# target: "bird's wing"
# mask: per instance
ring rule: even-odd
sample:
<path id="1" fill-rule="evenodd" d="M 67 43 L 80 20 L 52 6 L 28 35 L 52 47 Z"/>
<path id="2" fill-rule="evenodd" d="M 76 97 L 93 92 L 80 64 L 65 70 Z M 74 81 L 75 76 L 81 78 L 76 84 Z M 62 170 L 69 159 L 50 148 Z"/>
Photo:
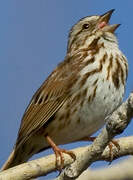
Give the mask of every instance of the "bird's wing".
<path id="1" fill-rule="evenodd" d="M 72 64 L 68 66 L 67 64 L 67 60 L 66 60 L 58 66 L 48 78 L 37 91 L 33 97 L 27 109 L 26 110 L 22 119 L 16 143 L 16 147 L 18 147 L 28 140 L 28 138 L 41 128 L 54 114 L 57 110 L 58 111 L 70 96 L 70 90 L 71 86 L 75 83 L 77 76 L 77 69 L 73 68 L 73 64 Z M 69 61 L 70 64 L 70 58 L 68 61 Z"/>

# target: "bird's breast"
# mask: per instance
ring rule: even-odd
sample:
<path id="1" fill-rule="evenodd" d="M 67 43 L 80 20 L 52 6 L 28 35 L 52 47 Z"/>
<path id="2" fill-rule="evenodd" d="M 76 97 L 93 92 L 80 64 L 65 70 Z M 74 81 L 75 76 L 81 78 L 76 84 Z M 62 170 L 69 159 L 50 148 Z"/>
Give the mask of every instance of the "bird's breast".
<path id="1" fill-rule="evenodd" d="M 89 56 L 90 63 L 84 67 L 80 73 L 80 77 L 75 84 L 75 92 L 73 88 L 73 95 L 64 103 L 64 104 L 55 115 L 53 121 L 50 122 L 46 131 L 51 137 L 55 140 L 56 144 L 63 144 L 72 142 L 87 136 L 90 136 L 103 126 L 105 122 L 106 117 L 112 113 L 121 103 L 123 98 L 125 86 L 126 74 L 126 65 L 125 61 L 118 58 L 119 50 L 117 53 L 112 51 L 107 52 L 102 49 L 95 57 L 95 61 L 91 61 L 91 57 Z"/>

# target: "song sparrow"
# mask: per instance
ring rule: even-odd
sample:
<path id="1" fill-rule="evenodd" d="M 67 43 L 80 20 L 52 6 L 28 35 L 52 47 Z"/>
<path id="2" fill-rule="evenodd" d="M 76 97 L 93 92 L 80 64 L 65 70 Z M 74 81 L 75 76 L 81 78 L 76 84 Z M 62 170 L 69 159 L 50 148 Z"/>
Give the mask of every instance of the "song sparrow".
<path id="1" fill-rule="evenodd" d="M 57 158 L 60 157 L 61 163 L 63 163 L 63 157 L 62 153 L 67 153 L 75 159 L 74 153 L 57 147 L 56 145 L 64 144 L 76 141 L 90 136 L 103 126 L 105 123 L 106 117 L 109 115 L 121 104 L 124 93 L 125 86 L 128 70 L 128 66 L 126 58 L 120 50 L 118 44 L 114 31 L 118 28 L 119 24 L 109 25 L 108 22 L 114 10 L 111 10 L 102 15 L 88 16 L 78 21 L 78 23 L 74 25 L 70 31 L 67 49 L 67 53 L 64 61 L 60 63 L 47 79 L 37 91 L 31 101 L 23 116 L 18 135 L 14 149 L 9 158 L 3 167 L 3 170 L 27 161 L 33 154 L 35 154 L 52 146 Z"/>

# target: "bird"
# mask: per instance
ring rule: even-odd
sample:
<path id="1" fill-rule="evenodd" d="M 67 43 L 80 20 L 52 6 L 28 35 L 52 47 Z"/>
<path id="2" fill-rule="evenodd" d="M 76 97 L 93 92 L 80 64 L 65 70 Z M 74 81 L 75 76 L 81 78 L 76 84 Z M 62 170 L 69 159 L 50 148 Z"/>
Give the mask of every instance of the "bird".
<path id="1" fill-rule="evenodd" d="M 61 149 L 59 145 L 75 142 L 89 137 L 101 128 L 106 122 L 107 117 L 111 115 L 121 104 L 124 96 L 126 81 L 128 74 L 128 63 L 126 57 L 119 48 L 117 37 L 115 33 L 116 30 L 121 24 L 110 24 L 109 21 L 115 9 L 113 9 L 101 15 L 94 15 L 85 17 L 81 19 L 74 25 L 72 27 L 69 33 L 66 56 L 65 56 L 64 61 L 60 62 L 57 66 L 40 87 L 33 96 L 23 115 L 15 144 L 11 153 L 8 159 L 3 166 L 1 170 L 5 170 L 23 163 L 29 160 L 33 155 L 52 147 L 55 153 L 57 166 L 62 166 L 64 161 L 63 156 L 63 152 L 69 155 L 74 159 L 76 159 L 75 154 L 71 151 L 65 149 Z"/>

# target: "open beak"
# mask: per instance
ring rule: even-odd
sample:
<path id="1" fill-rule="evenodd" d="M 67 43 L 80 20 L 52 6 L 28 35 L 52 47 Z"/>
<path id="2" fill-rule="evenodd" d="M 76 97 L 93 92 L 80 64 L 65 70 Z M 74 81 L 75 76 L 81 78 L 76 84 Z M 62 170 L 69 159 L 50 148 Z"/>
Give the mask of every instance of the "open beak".
<path id="1" fill-rule="evenodd" d="M 120 25 L 121 24 L 117 24 L 109 25 L 109 21 L 113 12 L 114 12 L 114 9 L 111 10 L 100 16 L 98 24 L 98 28 L 101 29 L 106 32 L 110 32 L 114 33 L 114 32 Z"/>

